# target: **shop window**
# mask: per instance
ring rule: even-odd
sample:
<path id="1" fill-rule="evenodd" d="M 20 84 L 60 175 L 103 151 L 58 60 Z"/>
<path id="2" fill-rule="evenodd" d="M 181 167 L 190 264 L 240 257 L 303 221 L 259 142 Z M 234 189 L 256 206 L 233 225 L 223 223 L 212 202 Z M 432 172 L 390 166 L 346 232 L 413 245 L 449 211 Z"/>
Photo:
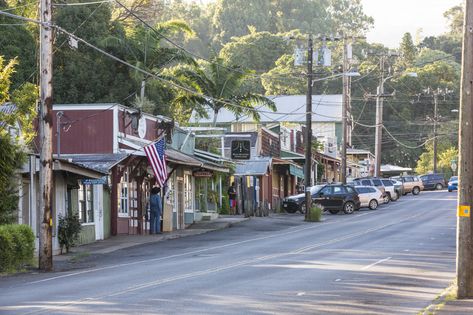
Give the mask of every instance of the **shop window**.
<path id="1" fill-rule="evenodd" d="M 94 198 L 93 193 L 93 185 L 87 185 L 79 184 L 79 193 L 78 197 L 79 203 L 79 220 L 83 223 L 94 223 L 94 215 L 93 202 Z"/>

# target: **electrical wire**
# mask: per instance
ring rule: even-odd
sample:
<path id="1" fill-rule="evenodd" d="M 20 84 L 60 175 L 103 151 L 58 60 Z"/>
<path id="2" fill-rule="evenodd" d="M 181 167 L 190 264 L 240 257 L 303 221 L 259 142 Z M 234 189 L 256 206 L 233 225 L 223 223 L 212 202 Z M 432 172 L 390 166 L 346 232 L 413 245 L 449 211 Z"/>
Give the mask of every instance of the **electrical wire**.
<path id="1" fill-rule="evenodd" d="M 85 2 L 69 3 L 54 3 L 51 5 L 56 6 L 80 6 L 96 4 L 109 3 L 115 1 L 113 0 L 102 0 L 100 1 Z"/>

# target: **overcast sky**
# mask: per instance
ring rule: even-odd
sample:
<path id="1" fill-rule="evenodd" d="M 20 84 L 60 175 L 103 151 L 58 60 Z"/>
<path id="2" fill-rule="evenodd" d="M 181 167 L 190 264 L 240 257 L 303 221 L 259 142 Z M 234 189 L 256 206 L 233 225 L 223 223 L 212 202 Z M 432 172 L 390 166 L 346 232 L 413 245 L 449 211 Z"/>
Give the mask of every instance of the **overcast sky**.
<path id="1" fill-rule="evenodd" d="M 422 36 L 438 35 L 446 31 L 447 22 L 442 13 L 454 6 L 462 3 L 462 0 L 362 0 L 365 13 L 371 16 L 375 19 L 374 27 L 367 35 L 369 42 L 378 42 L 395 49 L 399 44 L 402 35 L 406 32 L 410 32 L 415 40 L 416 30 L 423 28 Z"/>

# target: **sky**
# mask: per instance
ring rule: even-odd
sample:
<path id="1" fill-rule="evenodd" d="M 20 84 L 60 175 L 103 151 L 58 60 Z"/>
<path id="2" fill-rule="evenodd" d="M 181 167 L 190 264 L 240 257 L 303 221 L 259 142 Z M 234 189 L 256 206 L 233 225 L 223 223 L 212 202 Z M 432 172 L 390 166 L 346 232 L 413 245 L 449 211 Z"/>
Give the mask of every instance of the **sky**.
<path id="1" fill-rule="evenodd" d="M 364 11 L 367 15 L 372 16 L 375 20 L 374 26 L 367 35 L 367 41 L 381 43 L 391 48 L 397 48 L 404 33 L 410 32 L 415 40 L 417 31 L 422 27 L 423 32 L 421 34 L 423 37 L 442 34 L 447 30 L 447 20 L 443 17 L 443 13 L 450 8 L 463 2 L 461 0 L 362 0 Z"/>

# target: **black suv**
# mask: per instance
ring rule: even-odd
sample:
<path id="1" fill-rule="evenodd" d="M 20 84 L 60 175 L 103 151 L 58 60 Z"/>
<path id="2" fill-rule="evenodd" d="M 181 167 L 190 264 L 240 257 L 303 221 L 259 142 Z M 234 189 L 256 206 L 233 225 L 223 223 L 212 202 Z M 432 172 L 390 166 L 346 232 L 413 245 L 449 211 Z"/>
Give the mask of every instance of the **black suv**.
<path id="1" fill-rule="evenodd" d="M 323 207 L 324 211 L 328 211 L 333 214 L 335 214 L 342 210 L 347 214 L 351 214 L 352 213 L 360 208 L 360 202 L 358 194 L 353 187 L 341 184 L 331 184 L 329 185 L 320 185 L 311 190 L 312 194 L 312 202 L 315 204 L 319 204 Z M 305 198 L 303 194 L 293 196 L 283 199 L 283 207 L 287 212 L 292 213 L 299 211 L 304 214 L 306 210 L 305 203 Z"/>
<path id="2" fill-rule="evenodd" d="M 424 190 L 440 190 L 447 186 L 447 184 L 443 174 L 437 173 L 435 174 L 428 174 L 420 176 L 424 186 Z"/>

